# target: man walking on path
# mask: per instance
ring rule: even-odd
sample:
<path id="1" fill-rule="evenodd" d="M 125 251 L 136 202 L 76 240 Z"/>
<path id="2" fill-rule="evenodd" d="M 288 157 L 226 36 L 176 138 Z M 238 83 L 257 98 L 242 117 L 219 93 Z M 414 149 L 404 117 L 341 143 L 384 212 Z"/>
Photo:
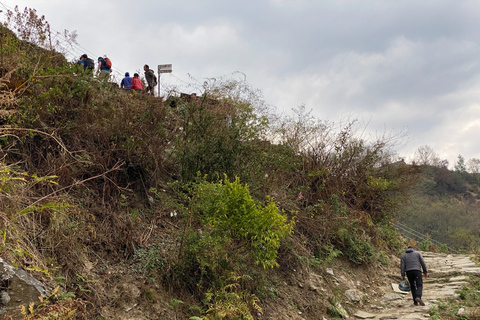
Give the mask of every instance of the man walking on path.
<path id="1" fill-rule="evenodd" d="M 423 282 L 422 277 L 422 270 L 426 279 L 428 276 L 427 268 L 422 256 L 419 252 L 415 251 L 411 245 L 406 250 L 404 254 L 402 255 L 400 264 L 402 280 L 405 280 L 405 273 L 406 273 L 410 286 L 413 299 L 415 305 L 419 305 L 424 306 L 425 304 L 422 299 Z"/>

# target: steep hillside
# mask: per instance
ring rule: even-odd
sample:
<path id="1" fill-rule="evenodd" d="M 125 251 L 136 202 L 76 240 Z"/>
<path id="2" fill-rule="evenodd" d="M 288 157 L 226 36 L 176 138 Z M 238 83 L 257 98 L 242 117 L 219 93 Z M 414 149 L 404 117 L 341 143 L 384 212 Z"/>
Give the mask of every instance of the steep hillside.
<path id="1" fill-rule="evenodd" d="M 341 268 L 342 273 L 368 277 L 376 268 L 394 267 L 389 258 L 403 246 L 390 221 L 405 202 L 416 176 L 416 168 L 391 162 L 393 142 L 384 137 L 369 142 L 359 135 L 355 122 L 337 125 L 317 120 L 300 107 L 293 118 L 280 118 L 266 110 L 245 83 L 218 83 L 194 99 L 154 97 L 125 90 L 84 72 L 78 65 L 66 62 L 57 52 L 44 50 L 32 44 L 27 46 L 3 26 L 0 30 L 2 67 L 0 75 L 0 173 L 1 257 L 31 272 L 50 286 L 60 288 L 51 307 L 33 311 L 32 320 L 48 316 L 63 319 L 315 319 L 335 314 L 336 306 L 347 287 L 330 280 L 326 267 Z M 303 290 L 308 280 L 311 289 Z"/>

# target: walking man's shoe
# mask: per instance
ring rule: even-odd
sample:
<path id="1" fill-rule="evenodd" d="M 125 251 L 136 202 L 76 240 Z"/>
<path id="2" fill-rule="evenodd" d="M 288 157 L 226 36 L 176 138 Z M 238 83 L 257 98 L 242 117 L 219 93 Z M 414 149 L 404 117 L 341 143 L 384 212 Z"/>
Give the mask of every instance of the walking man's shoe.
<path id="1" fill-rule="evenodd" d="M 416 299 L 415 297 L 415 300 L 419 305 L 424 306 L 425 306 L 425 304 L 422 300 L 422 299 L 417 297 Z"/>

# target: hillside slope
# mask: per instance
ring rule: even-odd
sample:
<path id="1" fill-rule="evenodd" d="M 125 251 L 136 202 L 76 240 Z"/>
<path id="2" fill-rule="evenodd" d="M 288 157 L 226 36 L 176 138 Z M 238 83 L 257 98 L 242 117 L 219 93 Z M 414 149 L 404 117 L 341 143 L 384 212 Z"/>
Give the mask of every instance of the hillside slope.
<path id="1" fill-rule="evenodd" d="M 268 111 L 245 83 L 217 83 L 194 99 L 154 97 L 120 89 L 113 83 L 102 81 L 65 60 L 61 54 L 20 40 L 3 26 L 0 30 L 2 68 L 0 72 L 0 211 L 3 236 L 1 256 L 19 267 L 29 269 L 52 288 L 60 287 L 54 304 L 49 308 L 34 311 L 30 318 L 39 319 L 55 314 L 60 319 L 315 319 L 336 314 L 353 275 L 358 276 L 358 288 L 379 268 L 395 268 L 390 259 L 404 245 L 390 222 L 404 202 L 416 178 L 416 168 L 392 162 L 394 141 L 385 136 L 369 142 L 361 136 L 354 121 L 340 126 L 317 120 L 302 108 L 297 109 L 295 117 L 280 118 Z M 332 278 L 327 268 L 333 268 L 336 278 Z"/>

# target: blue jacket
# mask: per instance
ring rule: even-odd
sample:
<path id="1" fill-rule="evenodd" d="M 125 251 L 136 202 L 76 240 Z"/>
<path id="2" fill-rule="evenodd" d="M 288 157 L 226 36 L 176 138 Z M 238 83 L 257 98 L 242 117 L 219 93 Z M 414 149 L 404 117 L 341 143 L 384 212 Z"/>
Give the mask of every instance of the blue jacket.
<path id="1" fill-rule="evenodd" d="M 82 65 L 84 70 L 86 69 L 87 63 L 86 59 L 82 59 L 78 61 L 77 64 Z"/>
<path id="2" fill-rule="evenodd" d="M 131 87 L 132 77 L 128 76 L 126 76 L 126 77 L 122 79 L 121 84 L 121 88 L 130 89 L 131 89 Z"/>

